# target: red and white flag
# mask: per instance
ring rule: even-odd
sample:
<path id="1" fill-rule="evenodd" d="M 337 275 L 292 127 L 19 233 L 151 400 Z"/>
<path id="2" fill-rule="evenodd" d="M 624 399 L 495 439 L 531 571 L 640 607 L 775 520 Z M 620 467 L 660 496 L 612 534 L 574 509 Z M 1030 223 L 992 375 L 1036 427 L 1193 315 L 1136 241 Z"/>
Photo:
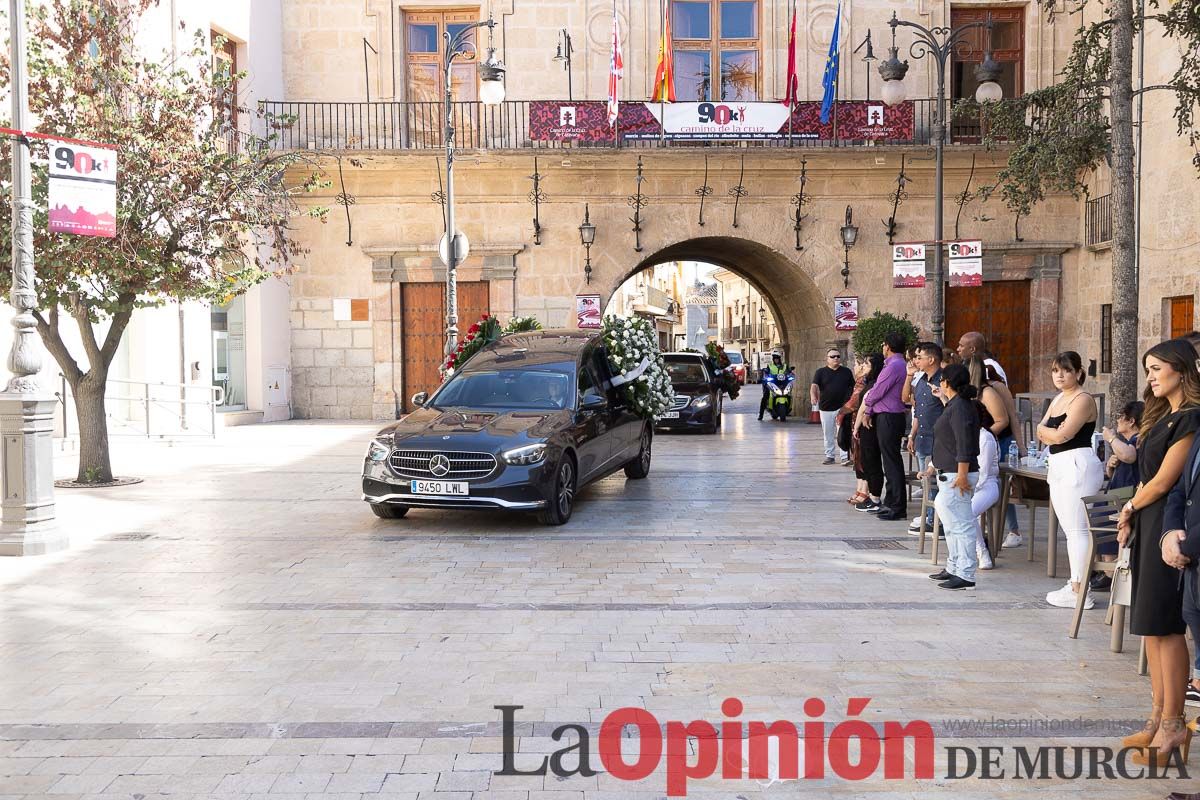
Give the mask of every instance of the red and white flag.
<path id="1" fill-rule="evenodd" d="M 613 7 L 612 37 L 608 83 L 608 90 L 607 113 L 610 127 L 614 126 L 618 117 L 619 105 L 618 81 L 623 77 L 623 59 L 621 49 L 616 0 L 614 0 Z"/>
<path id="2" fill-rule="evenodd" d="M 788 43 L 786 89 L 786 95 L 783 102 L 791 107 L 798 101 L 798 77 L 796 71 L 796 32 L 797 10 L 794 6 L 792 10 L 790 31 Z"/>

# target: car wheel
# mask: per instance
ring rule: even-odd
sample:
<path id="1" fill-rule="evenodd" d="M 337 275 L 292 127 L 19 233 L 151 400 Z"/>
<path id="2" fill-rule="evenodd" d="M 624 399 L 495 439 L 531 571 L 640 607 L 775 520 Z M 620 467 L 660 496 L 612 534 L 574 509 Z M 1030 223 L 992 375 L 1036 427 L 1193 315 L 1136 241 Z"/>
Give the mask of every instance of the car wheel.
<path id="1" fill-rule="evenodd" d="M 644 427 L 641 435 L 639 452 L 637 458 L 625 465 L 624 471 L 627 478 L 636 479 L 644 479 L 649 475 L 652 457 L 652 436 L 648 427 Z"/>
<path id="2" fill-rule="evenodd" d="M 370 504 L 370 507 L 375 516 L 385 519 L 397 519 L 402 518 L 409 512 L 409 507 L 400 505 L 390 504 Z"/>
<path id="3" fill-rule="evenodd" d="M 557 468 L 553 496 L 543 511 L 538 514 L 540 522 L 547 525 L 562 525 L 569 521 L 572 514 L 577 483 L 574 460 L 568 455 L 564 455 Z"/>

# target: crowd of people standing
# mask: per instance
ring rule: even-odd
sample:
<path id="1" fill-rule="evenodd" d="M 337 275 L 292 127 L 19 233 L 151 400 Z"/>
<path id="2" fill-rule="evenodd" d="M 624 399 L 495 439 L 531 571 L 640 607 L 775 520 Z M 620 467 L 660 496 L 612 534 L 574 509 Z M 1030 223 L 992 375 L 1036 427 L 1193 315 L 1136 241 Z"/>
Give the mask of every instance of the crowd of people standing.
<path id="1" fill-rule="evenodd" d="M 1035 428 L 1035 442 L 1025 443 L 1021 420 L 1003 368 L 988 351 L 985 337 L 972 331 L 961 338 L 955 351 L 945 351 L 934 342 L 920 342 L 908 352 L 903 334 L 888 334 L 879 353 L 858 354 L 852 373 L 831 349 L 825 368 L 814 377 L 811 393 L 823 414 L 826 465 L 844 451 L 842 462 L 854 468 L 857 486 L 848 501 L 857 510 L 883 521 L 907 519 L 908 474 L 903 459 L 905 447 L 916 462 L 915 476 L 923 476 L 946 539 L 948 553 L 944 569 L 932 575 L 941 589 L 960 590 L 976 587 L 977 572 L 994 566 L 978 519 L 999 501 L 999 464 L 1003 454 L 1045 448 L 1050 500 L 1066 540 L 1070 574 L 1064 586 L 1045 595 L 1050 606 L 1074 608 L 1087 583 L 1086 608 L 1093 608 L 1092 592 L 1107 589 L 1112 580 L 1102 573 L 1088 575 L 1090 539 L 1084 497 L 1123 488 L 1134 493 L 1119 513 L 1117 543 L 1097 550 L 1100 559 L 1115 560 L 1124 547 L 1132 579 L 1130 631 L 1144 637 L 1151 684 L 1151 711 L 1143 729 L 1124 739 L 1123 746 L 1139 748 L 1135 762 L 1164 766 L 1177 750 L 1185 761 L 1192 732 L 1184 717 L 1185 701 L 1200 705 L 1200 647 L 1191 665 L 1184 634 L 1190 625 L 1194 641 L 1200 642 L 1200 436 L 1200 333 L 1154 345 L 1142 357 L 1146 380 L 1142 401 L 1127 402 L 1115 416 L 1112 428 L 1103 424 L 1095 397 L 1084 388 L 1087 375 L 1078 352 L 1060 352 L 1047 367 L 1056 392 Z M 1013 506 L 1007 506 L 1003 548 L 1023 544 Z M 1111 455 L 1103 464 L 1095 451 L 1098 427 Z M 913 531 L 932 522 L 918 516 L 909 525 Z M 834 399 L 842 403 L 831 415 Z"/>

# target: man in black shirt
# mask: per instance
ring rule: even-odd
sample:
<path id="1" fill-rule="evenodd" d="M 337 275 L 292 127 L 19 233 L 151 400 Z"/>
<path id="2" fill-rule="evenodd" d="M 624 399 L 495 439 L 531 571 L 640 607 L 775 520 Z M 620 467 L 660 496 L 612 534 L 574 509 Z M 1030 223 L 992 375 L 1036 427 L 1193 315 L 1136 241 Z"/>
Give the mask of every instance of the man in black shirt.
<path id="1" fill-rule="evenodd" d="M 818 369 L 814 375 L 810 387 L 810 399 L 813 406 L 818 408 L 824 436 L 824 464 L 829 465 L 835 463 L 835 452 L 845 462 L 848 456 L 836 446 L 836 418 L 839 411 L 852 396 L 855 381 L 852 371 L 841 364 L 842 357 L 839 351 L 831 348 L 827 353 L 826 365 Z"/>

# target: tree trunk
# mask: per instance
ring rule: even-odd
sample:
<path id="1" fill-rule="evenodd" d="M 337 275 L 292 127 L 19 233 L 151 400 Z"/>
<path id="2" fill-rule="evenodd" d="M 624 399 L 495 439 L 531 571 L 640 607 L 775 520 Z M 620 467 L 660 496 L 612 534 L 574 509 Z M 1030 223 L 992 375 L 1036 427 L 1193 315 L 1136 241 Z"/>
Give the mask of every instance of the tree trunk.
<path id="1" fill-rule="evenodd" d="M 1133 45 L 1135 28 L 1133 0 L 1113 0 L 1112 9 L 1113 24 L 1110 41 L 1110 120 L 1111 124 L 1113 237 L 1112 249 L 1113 368 L 1109 392 L 1109 408 L 1118 409 L 1128 402 L 1138 398 L 1138 333 L 1139 299 L 1136 241 L 1135 159 L 1133 129 Z"/>
<path id="2" fill-rule="evenodd" d="M 75 398 L 80 448 L 77 481 L 81 483 L 96 483 L 112 481 L 112 474 L 105 404 L 104 400 L 108 370 L 99 371 L 94 367 L 71 386 Z"/>

